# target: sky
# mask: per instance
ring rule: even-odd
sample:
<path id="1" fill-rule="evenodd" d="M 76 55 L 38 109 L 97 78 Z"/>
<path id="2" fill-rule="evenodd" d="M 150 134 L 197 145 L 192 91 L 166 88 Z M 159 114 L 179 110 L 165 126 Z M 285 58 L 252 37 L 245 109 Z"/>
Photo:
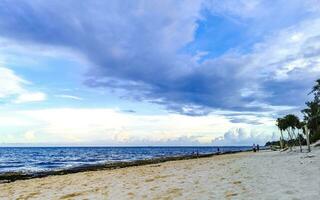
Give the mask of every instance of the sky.
<path id="1" fill-rule="evenodd" d="M 250 145 L 278 139 L 279 133 L 275 125 L 275 118 L 292 112 L 302 118 L 300 111 L 311 97 L 307 95 L 315 80 L 320 77 L 320 0 L 185 0 L 125 0 L 121 1 L 79 0 L 52 1 L 32 0 L 1 0 L 0 5 L 0 145 L 88 145 L 129 146 L 188 145 Z"/>

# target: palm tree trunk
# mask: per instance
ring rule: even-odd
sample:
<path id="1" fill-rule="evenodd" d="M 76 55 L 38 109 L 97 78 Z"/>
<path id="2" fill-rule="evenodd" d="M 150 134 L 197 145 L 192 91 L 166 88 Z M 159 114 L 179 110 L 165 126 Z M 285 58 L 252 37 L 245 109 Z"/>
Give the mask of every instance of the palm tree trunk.
<path id="1" fill-rule="evenodd" d="M 298 130 L 298 140 L 300 148 L 300 152 L 302 152 L 302 147 L 301 140 L 300 137 L 301 139 L 300 135 L 303 135 L 299 133 L 299 128 Z"/>
<path id="2" fill-rule="evenodd" d="M 302 147 L 300 138 L 300 134 L 298 132 L 298 140 L 300 148 L 300 152 L 302 152 Z"/>
<path id="3" fill-rule="evenodd" d="M 291 146 L 290 141 L 292 141 L 292 137 L 290 133 L 289 129 L 288 127 L 287 131 L 289 138 L 288 146 L 290 147 L 290 150 L 292 150 L 292 144 Z"/>
<path id="4" fill-rule="evenodd" d="M 300 148 L 300 152 L 302 152 L 302 145 L 301 145 L 300 134 L 299 134 L 299 129 L 298 129 L 298 132 L 297 135 L 294 133 L 295 136 L 297 141 L 298 140 L 298 143 Z M 293 131 L 294 132 L 294 131 Z"/>
<path id="5" fill-rule="evenodd" d="M 293 142 L 294 146 L 297 146 L 296 142 L 298 139 L 298 137 L 293 128 L 291 128 L 292 134 L 294 139 Z M 298 142 L 300 147 L 301 147 L 300 143 L 300 139 L 299 142 Z"/>
<path id="6" fill-rule="evenodd" d="M 280 130 L 281 135 L 280 142 L 281 149 L 285 148 L 284 147 L 284 140 L 282 130 Z"/>

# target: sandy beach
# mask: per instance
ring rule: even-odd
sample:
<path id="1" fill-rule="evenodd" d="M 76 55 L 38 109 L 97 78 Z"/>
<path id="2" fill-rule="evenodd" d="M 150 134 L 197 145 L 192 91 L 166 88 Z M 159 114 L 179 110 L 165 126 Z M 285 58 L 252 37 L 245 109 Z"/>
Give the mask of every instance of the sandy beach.
<path id="1" fill-rule="evenodd" d="M 265 151 L 257 153 L 247 152 L 196 159 L 177 161 L 111 170 L 88 172 L 18 181 L 0 185 L 0 199 L 271 199 L 318 199 L 320 195 L 320 149 L 316 148 L 310 153 L 284 152 L 277 152 Z"/>

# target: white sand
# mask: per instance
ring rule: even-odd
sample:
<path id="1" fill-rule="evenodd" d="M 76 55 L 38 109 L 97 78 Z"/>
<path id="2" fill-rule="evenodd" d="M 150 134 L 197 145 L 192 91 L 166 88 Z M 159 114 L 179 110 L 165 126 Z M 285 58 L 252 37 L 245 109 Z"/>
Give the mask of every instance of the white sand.
<path id="1" fill-rule="evenodd" d="M 320 149 L 318 148 L 311 153 L 281 152 L 273 152 L 243 153 L 190 160 L 178 161 L 174 161 L 158 164 L 126 168 L 122 169 L 80 173 L 74 174 L 21 181 L 0 185 L 0 199 L 117 199 L 233 199 L 320 199 Z"/>

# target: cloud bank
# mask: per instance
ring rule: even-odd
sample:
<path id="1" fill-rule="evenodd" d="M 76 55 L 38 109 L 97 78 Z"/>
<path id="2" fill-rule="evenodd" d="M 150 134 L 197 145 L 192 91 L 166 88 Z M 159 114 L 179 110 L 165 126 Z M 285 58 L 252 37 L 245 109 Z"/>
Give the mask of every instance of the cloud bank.
<path id="1" fill-rule="evenodd" d="M 26 110 L 3 112 L 0 115 L 0 128 L 2 132 L 0 143 L 22 142 L 20 143 L 31 142 L 38 144 L 49 144 L 94 145 L 218 145 L 225 144 L 230 145 L 234 142 L 233 138 L 223 134 L 235 128 L 234 124 L 226 117 L 218 115 L 214 115 L 200 116 L 196 117 L 176 114 L 162 115 L 138 115 L 113 109 L 93 109 L 57 108 L 55 109 L 46 109 Z M 271 137 L 273 122 L 266 118 L 263 125 L 249 125 L 245 123 L 238 123 L 236 127 L 244 129 L 251 130 L 252 135 L 248 137 L 244 134 L 238 135 L 238 139 L 233 145 L 245 145 L 260 142 Z M 20 135 L 15 135 L 15 131 L 10 128 L 14 126 L 19 128 Z M 260 134 L 265 134 L 262 139 Z M 219 140 L 224 136 L 223 141 Z M 256 137 L 254 133 L 259 133 Z"/>
<path id="2" fill-rule="evenodd" d="M 250 146 L 253 144 L 265 145 L 266 141 L 270 141 L 279 140 L 278 136 L 274 133 L 272 133 L 266 134 L 262 132 L 258 132 L 250 130 L 250 129 L 237 128 L 235 129 L 231 129 L 224 134 L 223 136 L 215 138 L 212 142 L 213 145 L 222 146 L 231 146 L 233 145 L 238 146 L 236 145 Z"/>
<path id="3" fill-rule="evenodd" d="M 126 92 L 125 98 L 146 101 L 160 104 L 171 111 L 191 115 L 206 115 L 216 108 L 228 110 L 262 111 L 271 110 L 272 106 L 298 106 L 306 100 L 305 95 L 313 80 L 319 76 L 320 49 L 319 51 L 320 33 L 319 7 L 314 6 L 319 1 L 290 1 L 290 4 L 285 1 L 276 1 L 272 5 L 266 1 L 227 1 L 223 2 L 186 0 L 182 1 L 126 1 L 122 2 L 114 1 L 103 2 L 99 1 L 82 2 L 74 1 L 54 1 L 49 3 L 44 1 L 4 1 L 0 2 L 0 36 L 27 45 L 34 44 L 53 47 L 62 47 L 78 53 L 88 60 L 91 66 L 85 77 L 85 84 L 90 87 L 102 87 L 122 90 Z M 241 24 L 245 27 L 252 26 L 256 28 L 256 32 L 248 28 L 245 29 L 250 38 L 256 36 L 257 40 L 244 52 L 235 48 L 215 57 L 203 57 L 207 53 L 184 51 L 189 44 L 197 41 L 197 32 L 200 22 L 205 20 L 210 16 L 224 17 L 235 24 Z M 280 22 L 271 27 L 273 15 Z M 279 9 L 286 6 L 290 6 L 280 14 Z M 258 37 L 261 31 L 269 34 Z M 295 24 L 290 23 L 294 18 Z"/>

